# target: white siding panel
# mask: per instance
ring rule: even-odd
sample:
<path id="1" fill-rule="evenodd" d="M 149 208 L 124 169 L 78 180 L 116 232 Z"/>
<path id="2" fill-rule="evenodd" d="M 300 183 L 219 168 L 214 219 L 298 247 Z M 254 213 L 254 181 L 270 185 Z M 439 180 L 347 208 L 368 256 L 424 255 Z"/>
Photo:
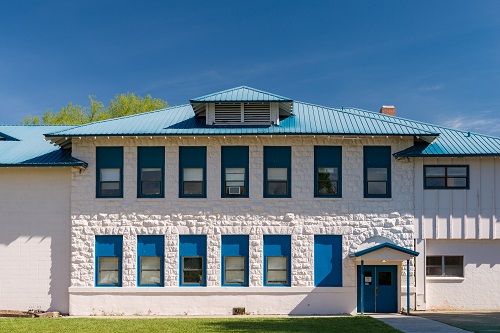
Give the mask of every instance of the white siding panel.
<path id="1" fill-rule="evenodd" d="M 415 197 L 416 219 L 419 223 L 414 225 L 421 232 L 415 236 L 430 239 L 500 239 L 500 221 L 498 221 L 500 214 L 500 197 L 496 194 L 500 193 L 500 163 L 494 157 L 484 157 L 482 158 L 427 158 L 420 160 L 415 160 Z M 453 190 L 423 190 L 423 165 L 456 165 L 469 165 L 469 178 L 470 188 L 466 190 L 459 189 Z"/>
<path id="2" fill-rule="evenodd" d="M 70 211 L 70 195 L 71 172 L 69 168 L 0 168 L 0 261 L 2 265 L 0 272 L 0 309 L 27 310 L 32 307 L 65 313 L 69 311 L 68 289 L 70 281 L 70 228 L 71 224 Z"/>

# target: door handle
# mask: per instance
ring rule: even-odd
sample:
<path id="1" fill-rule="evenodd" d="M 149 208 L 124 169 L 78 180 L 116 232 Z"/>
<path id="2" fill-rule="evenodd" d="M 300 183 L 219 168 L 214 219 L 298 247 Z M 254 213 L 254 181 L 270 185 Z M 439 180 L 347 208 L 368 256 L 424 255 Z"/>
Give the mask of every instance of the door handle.
<path id="1" fill-rule="evenodd" d="M 378 288 L 376 285 L 375 290 L 375 296 L 378 296 Z"/>

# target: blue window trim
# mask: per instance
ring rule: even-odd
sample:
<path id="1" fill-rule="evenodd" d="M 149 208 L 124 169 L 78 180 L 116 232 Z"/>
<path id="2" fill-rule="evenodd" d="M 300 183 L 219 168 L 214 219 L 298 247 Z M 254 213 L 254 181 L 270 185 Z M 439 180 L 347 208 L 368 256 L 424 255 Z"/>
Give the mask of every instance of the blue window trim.
<path id="1" fill-rule="evenodd" d="M 264 282 L 264 286 L 275 287 L 287 287 L 291 286 L 291 235 L 263 235 L 264 251 L 264 276 L 263 274 Z M 268 283 L 268 257 L 287 257 L 287 283 Z"/>
<path id="2" fill-rule="evenodd" d="M 246 235 L 221 235 L 221 242 L 222 246 L 221 251 L 221 285 L 230 287 L 239 286 L 249 286 L 249 237 Z M 225 257 L 243 257 L 245 261 L 244 267 L 245 271 L 244 273 L 245 281 L 244 283 L 226 283 L 225 280 L 226 269 L 225 268 Z"/>
<path id="3" fill-rule="evenodd" d="M 391 184 L 391 168 L 391 146 L 363 146 L 364 172 L 364 198 L 392 198 L 391 189 L 392 185 Z M 386 194 L 368 194 L 368 190 L 367 171 L 368 168 L 387 168 L 387 175 Z"/>
<path id="4" fill-rule="evenodd" d="M 469 190 L 470 188 L 470 180 L 469 165 L 465 165 L 461 164 L 462 165 L 441 164 L 442 165 L 438 164 L 434 165 L 424 165 L 423 172 L 423 183 L 424 189 L 429 190 Z M 438 186 L 427 186 L 426 183 L 426 179 L 428 178 L 426 175 L 426 169 L 429 167 L 444 167 L 445 169 L 445 186 L 442 187 Z M 466 169 L 466 186 L 464 187 L 452 187 L 446 186 L 447 181 L 446 183 L 447 178 L 464 178 L 462 177 L 448 177 L 448 168 L 451 167 L 465 167 Z M 444 177 L 439 177 L 442 178 Z"/>
<path id="5" fill-rule="evenodd" d="M 221 198 L 249 198 L 249 146 L 221 146 Z M 226 194 L 226 176 L 225 169 L 227 168 L 245 168 L 245 194 L 235 195 Z"/>
<path id="6" fill-rule="evenodd" d="M 314 235 L 314 282 L 316 287 L 342 287 L 342 235 Z"/>
<path id="7" fill-rule="evenodd" d="M 179 198 L 206 198 L 206 185 L 207 181 L 206 176 L 206 146 L 179 146 Z M 202 194 L 184 194 L 183 188 L 184 182 L 184 175 L 183 168 L 203 168 L 203 173 Z"/>
<path id="8" fill-rule="evenodd" d="M 291 146 L 264 146 L 264 182 L 263 186 L 264 190 L 263 197 L 266 198 L 291 198 L 292 194 L 291 163 Z M 287 168 L 287 195 L 275 195 L 269 194 L 268 183 L 268 168 Z"/>
<path id="9" fill-rule="evenodd" d="M 342 198 L 342 146 L 314 146 L 314 196 L 321 198 Z M 318 168 L 326 168 L 328 167 L 337 168 L 338 170 L 338 194 L 320 194 L 318 191 Z"/>
<path id="10" fill-rule="evenodd" d="M 207 239 L 206 235 L 179 235 L 179 285 L 184 287 L 187 286 L 189 287 L 206 286 L 206 255 Z M 201 283 L 183 283 L 183 277 L 184 272 L 183 269 L 183 257 L 202 257 L 202 276 Z"/>
<path id="11" fill-rule="evenodd" d="M 137 198 L 164 198 L 165 176 L 165 146 L 149 146 L 145 147 L 141 146 L 142 147 L 137 147 Z M 141 189 L 142 180 L 141 178 L 142 174 L 141 172 L 142 168 L 160 168 L 162 176 L 161 181 L 160 194 L 156 194 L 152 195 L 142 194 L 142 187 Z"/>
<path id="12" fill-rule="evenodd" d="M 155 287 L 160 287 L 164 286 L 164 235 L 137 235 L 137 276 L 138 286 Z M 142 283 L 141 278 L 141 257 L 160 257 L 160 283 L 156 284 L 148 284 Z"/>
<path id="13" fill-rule="evenodd" d="M 123 147 L 96 147 L 96 198 L 123 198 Z M 111 196 L 101 195 L 100 190 L 101 181 L 101 177 L 100 172 L 101 168 L 107 168 L 120 169 L 120 194 L 115 196 Z"/>
<path id="14" fill-rule="evenodd" d="M 97 287 L 122 287 L 122 266 L 123 244 L 123 236 L 119 235 L 96 235 L 95 238 L 95 275 L 94 273 L 95 285 Z M 118 270 L 119 282 L 116 284 L 99 284 L 99 257 L 107 258 L 111 257 L 118 258 Z"/>

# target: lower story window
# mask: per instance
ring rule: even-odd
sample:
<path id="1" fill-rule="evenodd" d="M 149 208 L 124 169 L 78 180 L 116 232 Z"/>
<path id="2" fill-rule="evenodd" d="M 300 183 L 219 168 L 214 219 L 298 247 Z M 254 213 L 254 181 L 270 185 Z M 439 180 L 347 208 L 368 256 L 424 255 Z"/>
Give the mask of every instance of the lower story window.
<path id="1" fill-rule="evenodd" d="M 119 276 L 119 257 L 99 257 L 98 265 L 99 269 L 98 274 L 98 285 L 117 285 L 120 283 Z"/>
<path id="2" fill-rule="evenodd" d="M 287 271 L 288 263 L 288 258 L 285 256 L 268 256 L 267 259 L 267 284 L 277 284 L 284 285 L 288 284 L 287 278 L 288 276 L 288 269 Z"/>
<path id="3" fill-rule="evenodd" d="M 199 256 L 193 257 L 188 257 L 184 256 L 186 257 L 182 257 L 182 262 L 183 266 L 182 271 L 182 284 L 193 284 L 198 285 L 203 284 L 203 257 Z"/>
<path id="4" fill-rule="evenodd" d="M 245 269 L 246 265 L 244 256 L 226 256 L 224 264 L 225 269 L 224 276 L 224 284 L 235 284 L 242 285 L 246 283 L 245 278 L 246 274 Z"/>
<path id="5" fill-rule="evenodd" d="M 426 256 L 426 275 L 432 277 L 464 277 L 463 262 L 463 256 Z"/>
<path id="6" fill-rule="evenodd" d="M 156 256 L 152 257 L 142 256 L 140 259 L 140 285 L 159 285 L 162 283 L 161 274 L 162 274 L 161 269 L 161 262 L 162 258 Z"/>

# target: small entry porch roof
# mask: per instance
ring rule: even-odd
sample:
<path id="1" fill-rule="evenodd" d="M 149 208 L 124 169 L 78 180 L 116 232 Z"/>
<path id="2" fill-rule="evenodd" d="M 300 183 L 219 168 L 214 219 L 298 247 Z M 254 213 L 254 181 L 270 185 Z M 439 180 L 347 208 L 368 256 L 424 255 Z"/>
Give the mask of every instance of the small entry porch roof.
<path id="1" fill-rule="evenodd" d="M 394 244 L 392 243 L 387 242 L 379 244 L 364 249 L 350 254 L 349 256 L 357 261 L 363 260 L 368 261 L 380 261 L 384 262 L 389 261 L 401 261 L 408 260 L 419 255 L 419 252 L 414 251 Z"/>

